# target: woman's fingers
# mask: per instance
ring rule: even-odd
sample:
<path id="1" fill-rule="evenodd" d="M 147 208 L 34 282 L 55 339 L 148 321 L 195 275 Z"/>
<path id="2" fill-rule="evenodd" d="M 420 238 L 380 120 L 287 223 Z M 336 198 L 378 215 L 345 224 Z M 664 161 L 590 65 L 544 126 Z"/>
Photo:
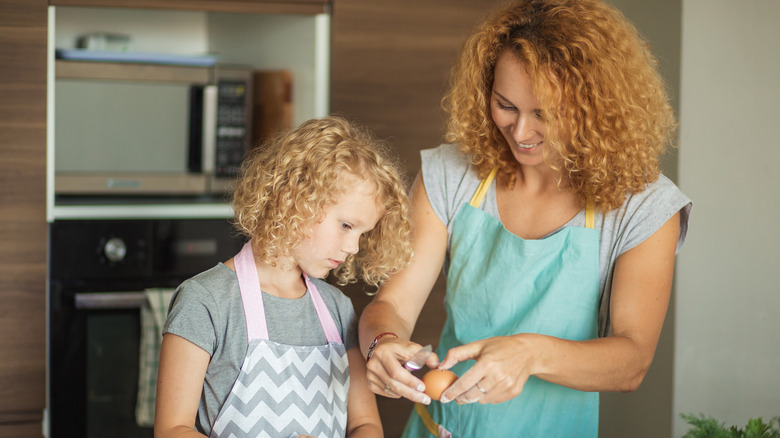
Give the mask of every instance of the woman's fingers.
<path id="1" fill-rule="evenodd" d="M 516 336 L 490 338 L 474 342 L 450 349 L 441 364 L 440 368 L 448 368 L 459 362 L 467 360 L 476 360 L 475 364 L 446 390 L 442 395 L 442 403 L 454 400 L 460 403 L 500 403 L 515 397 L 520 394 L 529 376 L 531 356 L 524 348 L 522 340 Z"/>
<path id="2" fill-rule="evenodd" d="M 367 364 L 369 385 L 371 390 L 377 394 L 392 398 L 406 398 L 412 401 L 426 404 L 430 404 L 430 398 L 422 392 L 424 388 L 423 382 L 402 366 L 404 362 L 422 347 L 417 344 L 409 342 L 391 340 L 377 345 L 371 358 Z M 438 364 L 438 358 L 433 359 Z"/>

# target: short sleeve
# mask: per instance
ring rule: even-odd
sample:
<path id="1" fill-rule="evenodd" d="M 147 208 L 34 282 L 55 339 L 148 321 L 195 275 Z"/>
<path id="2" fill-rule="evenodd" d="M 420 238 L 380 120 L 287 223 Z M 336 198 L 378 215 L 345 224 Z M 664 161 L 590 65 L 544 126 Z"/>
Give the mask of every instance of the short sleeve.
<path id="1" fill-rule="evenodd" d="M 464 203 L 468 202 L 479 184 L 475 169 L 471 166 L 467 157 L 455 146 L 451 144 L 445 144 L 438 147 L 421 151 L 422 172 L 423 180 L 429 201 L 435 213 L 449 229 L 453 219 Z"/>
<path id="2" fill-rule="evenodd" d="M 689 219 L 692 206 L 692 201 L 673 184 L 669 179 L 662 175 L 657 181 L 650 185 L 643 192 L 628 197 L 625 203 L 612 217 L 614 230 L 619 232 L 624 237 L 615 240 L 621 241 L 618 256 L 643 242 L 658 230 L 672 217 L 679 212 L 680 216 L 680 228 L 677 246 L 677 253 L 681 250 L 687 236 Z"/>
<path id="3" fill-rule="evenodd" d="M 182 283 L 175 292 L 172 298 L 168 315 L 163 328 L 163 334 L 171 333 L 186 339 L 213 355 L 217 348 L 217 338 L 215 328 L 215 321 L 219 321 L 217 304 L 214 298 L 204 286 L 193 280 L 189 279 Z"/>

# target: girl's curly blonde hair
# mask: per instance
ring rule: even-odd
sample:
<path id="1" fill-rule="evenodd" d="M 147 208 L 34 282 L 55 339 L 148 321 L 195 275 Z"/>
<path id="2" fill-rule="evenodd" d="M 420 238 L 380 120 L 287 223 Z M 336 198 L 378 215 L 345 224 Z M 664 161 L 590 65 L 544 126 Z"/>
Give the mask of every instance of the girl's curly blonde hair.
<path id="1" fill-rule="evenodd" d="M 633 25 L 617 10 L 599 0 L 515 0 L 484 21 L 467 41 L 453 70 L 450 90 L 443 100 L 443 106 L 449 115 L 447 141 L 459 144 L 462 150 L 469 155 L 483 177 L 496 166 L 513 186 L 518 165 L 499 130 L 492 121 L 490 104 L 496 61 L 503 50 L 511 50 L 525 65 L 540 103 L 547 130 L 545 137 L 548 160 L 580 197 L 581 202 L 590 198 L 601 211 L 613 210 L 623 203 L 627 194 L 639 192 L 660 176 L 659 157 L 674 140 L 677 125 L 655 59 Z"/>
<path id="2" fill-rule="evenodd" d="M 408 263 L 412 253 L 410 238 L 409 205 L 406 189 L 399 166 L 387 146 L 366 129 L 355 126 L 337 115 L 306 121 L 295 129 L 277 136 L 254 150 L 244 162 L 234 193 L 232 203 L 235 212 L 234 223 L 237 230 L 252 239 L 255 255 L 264 262 L 274 265 L 278 261 L 292 261 L 291 251 L 306 238 L 310 225 L 323 218 L 326 210 L 345 190 L 342 184 L 345 176 L 354 176 L 359 181 L 373 182 L 377 203 L 384 208 L 384 213 L 375 228 L 361 236 L 359 253 L 349 256 L 334 273 L 340 285 L 355 282 L 359 276 L 367 284 L 377 286 Z"/>

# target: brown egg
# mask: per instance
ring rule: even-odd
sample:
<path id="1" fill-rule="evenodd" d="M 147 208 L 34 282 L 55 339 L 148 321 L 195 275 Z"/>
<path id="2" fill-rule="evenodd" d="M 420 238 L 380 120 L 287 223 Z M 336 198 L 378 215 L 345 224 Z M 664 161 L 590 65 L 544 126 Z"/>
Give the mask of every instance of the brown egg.
<path id="1" fill-rule="evenodd" d="M 425 390 L 424 392 L 434 400 L 439 400 L 441 395 L 454 381 L 458 379 L 457 375 L 451 371 L 447 370 L 434 370 L 429 371 L 423 376 L 422 380 L 425 385 Z"/>

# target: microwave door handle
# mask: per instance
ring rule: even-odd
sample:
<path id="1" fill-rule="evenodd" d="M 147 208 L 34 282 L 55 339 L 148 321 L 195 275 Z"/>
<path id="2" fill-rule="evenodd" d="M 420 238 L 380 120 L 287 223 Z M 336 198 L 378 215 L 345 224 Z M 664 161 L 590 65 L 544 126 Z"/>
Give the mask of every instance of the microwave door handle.
<path id="1" fill-rule="evenodd" d="M 75 307 L 78 309 L 129 309 L 142 307 L 146 303 L 147 299 L 145 292 L 109 292 L 79 293 L 75 294 Z"/>
<path id="2" fill-rule="evenodd" d="M 209 175 L 214 174 L 216 166 L 216 151 L 218 96 L 218 89 L 217 85 L 205 85 L 203 91 L 203 108 L 202 141 L 202 173 Z"/>

